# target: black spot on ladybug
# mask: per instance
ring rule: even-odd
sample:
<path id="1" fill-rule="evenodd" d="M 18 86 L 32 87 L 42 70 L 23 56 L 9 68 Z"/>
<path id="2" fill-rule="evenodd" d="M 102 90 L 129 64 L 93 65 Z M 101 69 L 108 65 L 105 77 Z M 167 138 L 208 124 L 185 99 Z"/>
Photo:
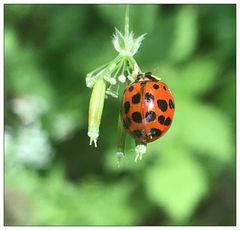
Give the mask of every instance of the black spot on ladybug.
<path id="1" fill-rule="evenodd" d="M 171 123 L 171 119 L 169 117 L 164 121 L 164 125 L 169 126 Z"/>
<path id="2" fill-rule="evenodd" d="M 172 100 L 170 98 L 169 100 L 169 107 L 172 109 L 176 108 L 175 107 L 175 106 Z"/>
<path id="3" fill-rule="evenodd" d="M 147 122 L 154 121 L 156 118 L 156 113 L 154 111 L 150 111 L 146 113 L 145 117 Z"/>
<path id="4" fill-rule="evenodd" d="M 154 137 L 159 137 L 162 133 L 159 129 L 153 128 L 151 130 L 151 136 Z"/>
<path id="5" fill-rule="evenodd" d="M 126 129 L 128 129 L 131 125 L 131 121 L 128 117 L 127 120 L 123 120 L 123 124 Z"/>
<path id="6" fill-rule="evenodd" d="M 165 112 L 166 111 L 168 106 L 166 101 L 164 100 L 159 100 L 157 101 L 158 107 L 159 107 L 161 111 Z"/>
<path id="7" fill-rule="evenodd" d="M 133 121 L 135 121 L 137 123 L 141 123 L 142 121 L 142 117 L 140 112 L 134 112 L 133 114 L 132 112 L 132 117 Z"/>
<path id="8" fill-rule="evenodd" d="M 159 89 L 159 85 L 155 84 L 153 86 L 154 89 Z"/>
<path id="9" fill-rule="evenodd" d="M 135 137 L 140 138 L 142 135 L 141 131 L 139 130 L 134 130 L 133 133 Z"/>
<path id="10" fill-rule="evenodd" d="M 146 93 L 145 95 L 145 99 L 147 103 L 149 103 L 153 101 L 154 100 L 154 96 L 150 93 Z"/>
<path id="11" fill-rule="evenodd" d="M 125 114 L 127 114 L 130 108 L 130 103 L 128 101 L 124 103 L 124 110 Z"/>
<path id="12" fill-rule="evenodd" d="M 130 86 L 128 90 L 130 92 L 132 92 L 134 88 L 134 86 Z"/>
<path id="13" fill-rule="evenodd" d="M 164 124 L 165 117 L 162 115 L 161 114 L 158 118 L 158 120 L 160 124 Z"/>
<path id="14" fill-rule="evenodd" d="M 162 89 L 167 90 L 165 86 L 162 87 L 164 88 Z"/>
<path id="15" fill-rule="evenodd" d="M 138 93 L 136 94 L 132 97 L 132 103 L 135 104 L 139 103 L 140 101 L 140 94 Z"/>

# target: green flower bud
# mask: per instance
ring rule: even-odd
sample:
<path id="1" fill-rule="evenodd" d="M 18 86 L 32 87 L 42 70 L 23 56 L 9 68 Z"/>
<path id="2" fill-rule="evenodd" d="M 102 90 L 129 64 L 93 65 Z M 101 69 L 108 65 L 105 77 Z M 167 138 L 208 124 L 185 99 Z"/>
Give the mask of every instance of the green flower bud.
<path id="1" fill-rule="evenodd" d="M 91 145 L 93 141 L 96 148 L 97 146 L 97 141 L 99 134 L 99 129 L 101 121 L 102 111 L 103 111 L 105 95 L 106 85 L 105 81 L 103 79 L 99 78 L 100 79 L 97 79 L 92 91 L 92 93 L 89 106 L 88 128 L 88 136 L 90 137 L 90 141 L 89 145 Z"/>

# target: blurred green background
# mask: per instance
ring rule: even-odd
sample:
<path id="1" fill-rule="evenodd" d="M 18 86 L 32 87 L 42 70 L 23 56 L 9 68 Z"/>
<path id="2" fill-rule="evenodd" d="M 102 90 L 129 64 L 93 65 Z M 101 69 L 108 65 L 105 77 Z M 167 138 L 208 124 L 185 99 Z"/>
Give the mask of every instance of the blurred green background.
<path id="1" fill-rule="evenodd" d="M 122 31 L 124 26 L 125 5 L 4 5 L 5 43 L 5 154 L 4 160 L 5 180 L 5 192 L 4 213 L 5 225 L 236 225 L 235 140 L 236 98 L 236 5 L 208 5 L 130 5 L 130 29 L 137 35 L 148 33 L 135 58 L 144 72 L 150 71 L 159 76 L 171 89 L 175 98 L 176 109 L 173 123 L 167 134 L 158 140 L 148 145 L 148 151 L 141 162 L 134 163 L 134 142 L 128 136 L 127 145 L 127 155 L 118 169 L 115 156 L 116 146 L 116 135 L 119 106 L 119 99 L 111 98 L 106 99 L 97 149 L 89 145 L 87 134 L 88 105 L 91 92 L 85 85 L 86 74 L 101 65 L 113 59 L 117 54 L 111 42 L 115 26 Z"/>

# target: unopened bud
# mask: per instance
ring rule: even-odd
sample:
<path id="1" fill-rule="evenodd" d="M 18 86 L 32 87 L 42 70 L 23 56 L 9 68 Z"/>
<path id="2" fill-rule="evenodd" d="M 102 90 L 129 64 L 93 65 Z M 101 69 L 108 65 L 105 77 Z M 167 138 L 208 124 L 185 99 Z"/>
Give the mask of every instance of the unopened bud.
<path id="1" fill-rule="evenodd" d="M 102 111 L 103 111 L 105 95 L 106 85 L 104 80 L 100 78 L 98 79 L 97 79 L 92 91 L 89 108 L 88 127 L 88 136 L 90 137 L 90 141 L 89 145 L 91 145 L 93 141 L 95 146 L 96 148 L 97 146 L 97 141 L 99 134 L 99 129 L 101 121 Z"/>

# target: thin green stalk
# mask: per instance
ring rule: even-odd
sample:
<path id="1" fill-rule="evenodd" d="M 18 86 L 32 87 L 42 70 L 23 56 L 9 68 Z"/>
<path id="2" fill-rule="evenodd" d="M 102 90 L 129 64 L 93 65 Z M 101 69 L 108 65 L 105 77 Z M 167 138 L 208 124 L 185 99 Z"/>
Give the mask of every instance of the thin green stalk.
<path id="1" fill-rule="evenodd" d="M 125 16 L 125 36 L 128 37 L 129 35 L 129 5 L 126 5 Z"/>

